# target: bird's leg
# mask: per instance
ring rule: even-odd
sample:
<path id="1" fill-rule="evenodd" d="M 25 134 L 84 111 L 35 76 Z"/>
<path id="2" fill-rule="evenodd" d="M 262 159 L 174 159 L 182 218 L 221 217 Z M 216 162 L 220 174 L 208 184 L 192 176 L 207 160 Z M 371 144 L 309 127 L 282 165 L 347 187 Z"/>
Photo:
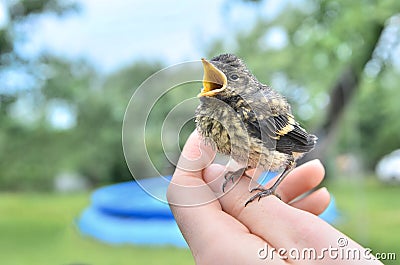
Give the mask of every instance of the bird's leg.
<path id="1" fill-rule="evenodd" d="M 231 181 L 233 185 L 236 179 L 238 179 L 242 176 L 244 176 L 251 179 L 251 177 L 245 173 L 247 169 L 248 171 L 249 167 L 245 168 L 241 168 L 235 171 L 229 171 L 224 175 L 225 180 L 222 186 L 222 191 L 225 192 L 225 188 L 227 184 Z"/>
<path id="2" fill-rule="evenodd" d="M 258 198 L 259 201 L 262 197 L 273 195 L 274 195 L 280 199 L 281 199 L 279 195 L 275 193 L 277 188 L 287 175 L 295 168 L 296 164 L 293 159 L 291 160 L 282 173 L 271 187 L 267 189 L 260 187 L 253 188 L 250 192 L 257 191 L 255 190 L 259 191 L 258 193 L 253 196 L 245 203 L 245 207 L 251 202 Z"/>

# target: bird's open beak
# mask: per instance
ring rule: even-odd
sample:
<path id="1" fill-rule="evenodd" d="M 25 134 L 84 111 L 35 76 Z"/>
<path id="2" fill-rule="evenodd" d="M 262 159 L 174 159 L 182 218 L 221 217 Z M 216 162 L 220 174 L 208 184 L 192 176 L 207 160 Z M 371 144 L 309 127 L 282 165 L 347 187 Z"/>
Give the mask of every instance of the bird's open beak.
<path id="1" fill-rule="evenodd" d="M 203 83 L 203 87 L 202 91 L 198 95 L 198 97 L 208 96 L 212 96 L 220 92 L 226 88 L 227 84 L 227 78 L 223 72 L 218 69 L 212 64 L 205 59 L 203 58 L 201 59 L 202 61 L 204 70 Z"/>

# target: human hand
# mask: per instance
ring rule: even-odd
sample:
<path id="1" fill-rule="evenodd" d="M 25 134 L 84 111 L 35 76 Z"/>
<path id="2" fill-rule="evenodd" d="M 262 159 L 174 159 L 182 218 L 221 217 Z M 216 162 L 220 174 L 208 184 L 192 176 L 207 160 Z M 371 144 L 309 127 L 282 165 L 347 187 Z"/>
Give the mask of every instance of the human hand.
<path id="1" fill-rule="evenodd" d="M 281 200 L 274 196 L 269 196 L 243 207 L 249 196 L 249 179 L 243 177 L 233 189 L 221 196 L 224 166 L 211 163 L 215 154 L 210 147 L 204 145 L 195 131 L 189 138 L 184 148 L 176 170 L 171 181 L 167 194 L 171 209 L 183 235 L 188 243 L 197 264 L 283 264 L 287 263 L 308 264 L 341 264 L 345 262 L 349 264 L 381 264 L 372 255 L 368 256 L 368 251 L 317 216 L 326 208 L 329 202 L 329 192 L 324 188 L 319 189 L 299 200 L 291 202 L 295 198 L 317 186 L 322 180 L 324 176 L 324 168 L 318 160 L 311 161 L 293 170 L 281 184 L 276 192 L 281 195 Z M 360 252 L 360 259 L 353 258 L 353 251 Z"/>

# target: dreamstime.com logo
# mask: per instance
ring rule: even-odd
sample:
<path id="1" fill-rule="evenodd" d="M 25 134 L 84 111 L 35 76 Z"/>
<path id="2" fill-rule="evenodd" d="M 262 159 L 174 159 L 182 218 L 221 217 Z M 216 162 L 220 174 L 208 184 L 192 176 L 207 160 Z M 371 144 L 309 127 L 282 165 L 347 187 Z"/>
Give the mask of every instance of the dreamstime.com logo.
<path id="1" fill-rule="evenodd" d="M 336 246 L 329 245 L 328 247 L 322 248 L 319 251 L 314 248 L 292 248 L 288 249 L 284 248 L 275 248 L 271 247 L 266 244 L 261 248 L 259 248 L 257 254 L 259 259 L 265 260 L 269 259 L 271 260 L 276 259 L 289 260 L 325 260 L 323 259 L 339 260 L 396 260 L 396 253 L 375 253 L 373 254 L 371 249 L 367 248 L 363 249 L 352 247 L 348 247 L 348 239 L 344 237 L 340 237 L 337 241 Z"/>

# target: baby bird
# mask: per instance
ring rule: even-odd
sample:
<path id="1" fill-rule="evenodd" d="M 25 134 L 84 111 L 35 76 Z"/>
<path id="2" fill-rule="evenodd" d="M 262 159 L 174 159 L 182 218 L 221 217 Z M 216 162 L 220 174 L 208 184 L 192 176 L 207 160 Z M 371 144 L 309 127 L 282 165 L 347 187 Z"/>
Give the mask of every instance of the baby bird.
<path id="1" fill-rule="evenodd" d="M 279 94 L 270 87 L 261 83 L 257 79 L 248 69 L 241 59 L 232 54 L 220 54 L 209 61 L 202 59 L 204 71 L 203 88 L 199 95 L 200 103 L 195 113 L 197 130 L 206 143 L 211 143 L 219 153 L 231 156 L 242 168 L 233 172 L 228 172 L 225 176 L 225 181 L 222 188 L 224 192 L 227 182 L 243 175 L 247 176 L 246 170 L 257 168 L 274 172 L 283 171 L 273 185 L 267 189 L 260 186 L 250 191 L 259 191 L 254 196 L 250 197 L 245 206 L 256 199 L 271 195 L 280 196 L 276 194 L 276 189 L 281 182 L 296 165 L 296 160 L 314 148 L 317 140 L 316 136 L 308 133 L 301 127 L 292 114 L 290 106 L 284 97 Z"/>

